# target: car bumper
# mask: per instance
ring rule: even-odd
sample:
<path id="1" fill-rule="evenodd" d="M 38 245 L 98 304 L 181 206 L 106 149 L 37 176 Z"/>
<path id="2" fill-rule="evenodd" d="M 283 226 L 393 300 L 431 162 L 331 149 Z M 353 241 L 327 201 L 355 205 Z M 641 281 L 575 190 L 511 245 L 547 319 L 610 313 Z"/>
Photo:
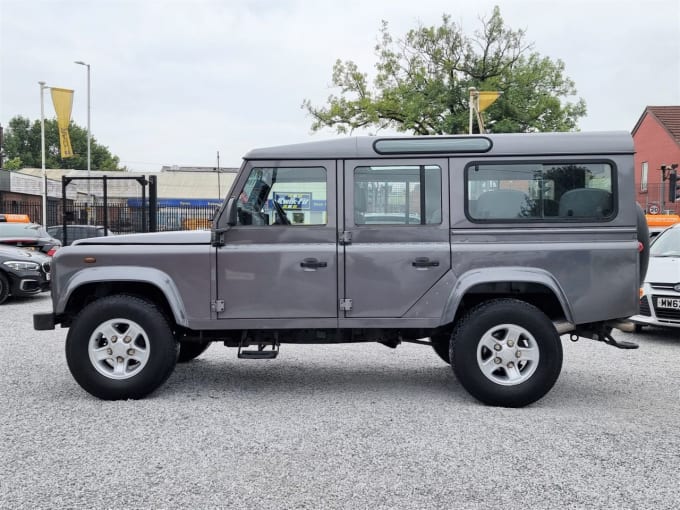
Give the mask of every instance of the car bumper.
<path id="1" fill-rule="evenodd" d="M 24 297 L 33 296 L 42 292 L 48 291 L 50 288 L 50 281 L 46 279 L 44 274 L 27 276 L 18 274 L 13 274 L 10 278 L 10 294 L 17 297 Z"/>
<path id="2" fill-rule="evenodd" d="M 680 294 L 673 293 L 671 294 L 661 292 L 657 292 L 652 289 L 651 293 L 643 295 L 640 299 L 640 313 L 628 319 L 636 324 L 661 327 L 680 328 L 680 310 L 661 308 L 657 306 L 658 298 L 672 298 L 676 299 L 680 298 Z"/>

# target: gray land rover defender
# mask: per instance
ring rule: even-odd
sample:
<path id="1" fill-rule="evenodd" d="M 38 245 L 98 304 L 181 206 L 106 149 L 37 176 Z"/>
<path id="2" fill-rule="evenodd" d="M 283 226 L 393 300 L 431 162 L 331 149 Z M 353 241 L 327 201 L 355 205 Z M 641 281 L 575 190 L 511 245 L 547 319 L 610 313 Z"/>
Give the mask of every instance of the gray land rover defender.
<path id="1" fill-rule="evenodd" d="M 430 345 L 441 359 L 450 364 L 461 384 L 475 397 L 486 404 L 516 407 L 530 404 L 545 395 L 556 382 L 562 366 L 561 334 L 590 338 L 628 349 L 636 345 L 613 339 L 611 329 L 638 311 L 638 291 L 648 257 L 648 231 L 634 200 L 633 142 L 628 132 L 415 137 L 356 137 L 252 150 L 244 158 L 243 166 L 215 219 L 211 231 L 169 232 L 107 237 L 79 241 L 57 252 L 53 260 L 52 312 L 34 315 L 35 329 L 69 328 L 65 356 L 74 379 L 88 392 L 103 399 L 141 398 L 156 389 L 170 376 L 177 362 L 191 361 L 215 341 L 238 349 L 238 358 L 274 358 L 284 343 L 380 342 L 392 348 L 404 341 Z"/>

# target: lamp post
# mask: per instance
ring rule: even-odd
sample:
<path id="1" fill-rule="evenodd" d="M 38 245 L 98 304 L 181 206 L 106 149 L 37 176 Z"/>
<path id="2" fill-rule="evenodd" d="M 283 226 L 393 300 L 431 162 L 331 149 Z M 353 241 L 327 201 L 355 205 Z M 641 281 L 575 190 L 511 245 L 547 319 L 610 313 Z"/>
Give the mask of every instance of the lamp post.
<path id="1" fill-rule="evenodd" d="M 222 196 L 221 192 L 220 177 L 220 158 L 219 151 L 217 151 L 217 167 L 216 172 L 217 170 L 218 186 L 218 201 Z"/>
<path id="2" fill-rule="evenodd" d="M 91 114 L 90 101 L 90 64 L 80 61 L 75 61 L 74 64 L 82 65 L 87 67 L 87 175 L 88 179 L 87 184 L 88 205 L 91 197 L 90 186 L 91 156 L 91 131 L 90 118 Z M 89 213 L 88 215 L 88 223 L 89 221 Z"/>
<path id="3" fill-rule="evenodd" d="M 47 180 L 45 160 L 45 140 L 44 117 L 44 91 L 47 87 L 45 81 L 39 81 L 40 89 L 41 126 L 41 165 L 43 180 L 42 189 L 43 187 L 42 214 L 42 223 L 45 228 L 47 227 Z"/>

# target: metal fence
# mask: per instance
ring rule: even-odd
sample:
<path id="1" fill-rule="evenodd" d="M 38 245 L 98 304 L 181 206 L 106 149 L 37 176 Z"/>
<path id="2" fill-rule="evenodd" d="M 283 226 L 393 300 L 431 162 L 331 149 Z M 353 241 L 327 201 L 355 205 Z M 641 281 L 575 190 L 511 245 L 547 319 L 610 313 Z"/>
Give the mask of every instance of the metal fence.
<path id="1" fill-rule="evenodd" d="M 62 225 L 65 217 L 67 224 L 103 225 L 106 212 L 108 227 L 113 233 L 138 233 L 149 232 L 151 228 L 148 213 L 148 200 L 145 204 L 138 200 L 122 201 L 118 203 L 109 203 L 106 208 L 95 203 L 66 201 L 65 209 L 60 200 L 48 200 L 47 215 L 47 226 Z M 157 207 L 156 220 L 158 231 L 171 231 L 205 229 L 209 229 L 217 207 L 213 205 L 209 207 L 188 206 L 166 207 L 161 206 Z M 13 201 L 0 201 L 0 213 L 27 214 L 32 222 L 43 224 L 42 217 L 42 207 L 41 203 Z"/>
<path id="2" fill-rule="evenodd" d="M 657 183 L 647 185 L 646 193 L 638 192 L 637 199 L 645 211 L 655 214 L 662 213 L 680 214 L 680 200 L 673 202 L 669 202 L 669 195 L 668 182 L 663 184 Z"/>

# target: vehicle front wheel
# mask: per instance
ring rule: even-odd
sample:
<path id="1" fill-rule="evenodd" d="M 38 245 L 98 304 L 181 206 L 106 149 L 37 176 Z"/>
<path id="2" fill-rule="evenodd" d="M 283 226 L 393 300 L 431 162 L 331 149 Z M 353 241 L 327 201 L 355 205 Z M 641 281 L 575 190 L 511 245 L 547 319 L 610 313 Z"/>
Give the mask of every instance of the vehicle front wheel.
<path id="1" fill-rule="evenodd" d="M 144 299 L 127 295 L 113 295 L 96 300 L 84 308 L 74 319 L 66 339 L 66 357 L 70 371 L 81 387 L 96 397 L 107 400 L 134 399 L 142 398 L 163 384 L 175 367 L 178 355 L 178 346 L 166 317 L 154 304 Z"/>
<path id="2" fill-rule="evenodd" d="M 468 311 L 456 325 L 451 338 L 450 357 L 453 370 L 461 384 L 472 396 L 489 405 L 509 407 L 521 407 L 539 400 L 553 387 L 561 370 L 563 356 L 560 338 L 551 320 L 539 309 L 525 302 L 514 299 L 496 299 L 481 304 Z"/>
<path id="3" fill-rule="evenodd" d="M 192 342 L 188 341 L 186 342 L 180 342 L 179 352 L 178 363 L 184 363 L 190 361 L 194 359 L 203 353 L 209 347 L 211 342 Z"/>

